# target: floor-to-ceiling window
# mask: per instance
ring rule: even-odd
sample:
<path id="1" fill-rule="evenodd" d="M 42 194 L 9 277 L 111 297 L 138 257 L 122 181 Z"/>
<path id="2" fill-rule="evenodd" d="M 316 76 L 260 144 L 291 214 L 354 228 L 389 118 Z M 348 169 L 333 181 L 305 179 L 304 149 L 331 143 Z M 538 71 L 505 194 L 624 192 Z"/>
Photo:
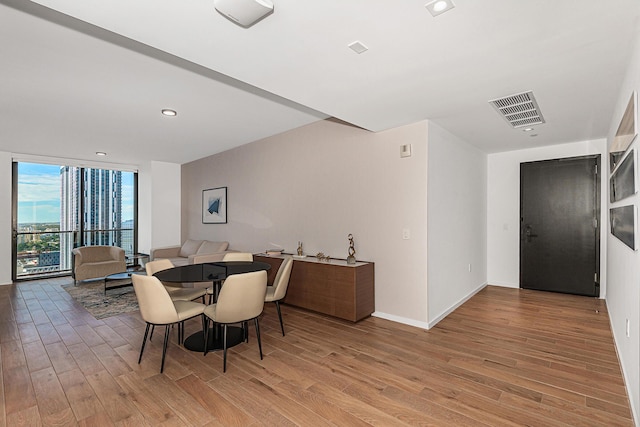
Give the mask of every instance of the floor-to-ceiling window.
<path id="1" fill-rule="evenodd" d="M 71 252 L 74 247 L 90 245 L 110 245 L 122 247 L 128 255 L 137 251 L 137 203 L 136 196 L 137 176 L 136 172 L 94 168 L 21 162 L 15 162 L 13 167 L 14 195 L 13 225 L 14 231 L 14 279 L 71 272 L 72 264 Z"/>

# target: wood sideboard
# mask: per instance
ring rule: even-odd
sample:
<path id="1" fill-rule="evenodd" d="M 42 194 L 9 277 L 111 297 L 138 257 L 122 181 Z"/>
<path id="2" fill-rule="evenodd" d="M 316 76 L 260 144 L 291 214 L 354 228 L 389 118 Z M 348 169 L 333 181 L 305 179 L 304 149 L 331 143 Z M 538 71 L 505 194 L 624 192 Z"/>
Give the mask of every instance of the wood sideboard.
<path id="1" fill-rule="evenodd" d="M 348 265 L 345 260 L 318 261 L 314 256 L 301 259 L 294 259 L 289 285 L 284 302 L 291 305 L 355 322 L 371 315 L 374 311 L 374 263 L 368 262 L 358 262 L 353 265 Z M 271 285 L 283 258 L 282 256 L 269 256 L 256 254 L 254 260 L 269 263 L 272 267 L 268 274 L 269 285 Z"/>

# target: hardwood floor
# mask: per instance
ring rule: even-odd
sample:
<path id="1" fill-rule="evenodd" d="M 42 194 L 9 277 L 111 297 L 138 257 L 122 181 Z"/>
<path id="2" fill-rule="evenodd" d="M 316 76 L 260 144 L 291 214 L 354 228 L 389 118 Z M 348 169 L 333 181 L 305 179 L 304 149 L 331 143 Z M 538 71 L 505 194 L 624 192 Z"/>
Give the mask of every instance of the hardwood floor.
<path id="1" fill-rule="evenodd" d="M 354 324 L 283 306 L 286 336 L 281 336 L 274 305 L 268 304 L 261 320 L 264 360 L 260 361 L 253 331 L 249 341 L 230 350 L 226 375 L 222 373 L 222 358 L 218 351 L 204 356 L 176 346 L 177 329 L 173 329 L 164 374 L 159 374 L 162 340 L 159 332 L 145 350 L 141 365 L 136 364 L 144 326 L 137 312 L 96 321 L 58 285 L 71 279 L 61 278 L 0 287 L 0 415 L 0 426 L 68 425 L 167 425 L 184 426 L 322 425 L 545 426 L 629 426 L 633 423 L 603 300 L 489 286 L 429 331 L 371 317 Z M 186 324 L 187 336 L 201 327 L 198 319 Z"/>

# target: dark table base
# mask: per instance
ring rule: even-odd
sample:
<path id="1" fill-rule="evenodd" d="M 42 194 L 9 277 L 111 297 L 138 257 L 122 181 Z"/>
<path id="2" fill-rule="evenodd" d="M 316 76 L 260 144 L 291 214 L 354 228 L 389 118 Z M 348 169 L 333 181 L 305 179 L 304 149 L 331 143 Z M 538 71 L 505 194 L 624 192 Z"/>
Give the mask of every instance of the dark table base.
<path id="1" fill-rule="evenodd" d="M 188 349 L 188 350 L 202 352 L 204 351 L 204 334 L 202 330 L 191 335 L 184 340 L 184 347 Z M 208 347 L 208 351 L 219 350 L 223 349 L 222 328 L 218 329 L 214 327 L 209 329 Z M 230 348 L 242 342 L 243 338 L 242 328 L 229 326 L 227 334 L 227 348 Z"/>

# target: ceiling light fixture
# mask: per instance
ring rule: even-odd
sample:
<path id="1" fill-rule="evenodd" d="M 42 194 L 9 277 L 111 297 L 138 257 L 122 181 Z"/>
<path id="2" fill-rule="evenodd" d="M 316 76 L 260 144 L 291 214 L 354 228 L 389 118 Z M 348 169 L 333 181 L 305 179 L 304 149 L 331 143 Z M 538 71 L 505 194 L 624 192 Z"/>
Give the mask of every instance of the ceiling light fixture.
<path id="1" fill-rule="evenodd" d="M 434 0 L 424 5 L 433 17 L 437 16 L 449 10 L 454 9 L 455 5 L 452 0 Z"/>
<path id="2" fill-rule="evenodd" d="M 217 11 L 231 21 L 245 28 L 247 28 L 274 12 L 274 4 L 269 0 L 214 0 L 214 6 Z"/>
<path id="3" fill-rule="evenodd" d="M 523 131 L 526 132 L 530 132 L 534 130 L 534 128 L 528 127 L 526 128 L 524 128 Z"/>
<path id="4" fill-rule="evenodd" d="M 105 152 L 101 152 L 99 151 L 95 153 L 98 156 L 105 156 L 108 154 Z"/>
<path id="5" fill-rule="evenodd" d="M 170 109 L 162 109 L 161 112 L 163 115 L 168 116 L 176 116 L 177 114 L 178 113 L 174 110 Z"/>

